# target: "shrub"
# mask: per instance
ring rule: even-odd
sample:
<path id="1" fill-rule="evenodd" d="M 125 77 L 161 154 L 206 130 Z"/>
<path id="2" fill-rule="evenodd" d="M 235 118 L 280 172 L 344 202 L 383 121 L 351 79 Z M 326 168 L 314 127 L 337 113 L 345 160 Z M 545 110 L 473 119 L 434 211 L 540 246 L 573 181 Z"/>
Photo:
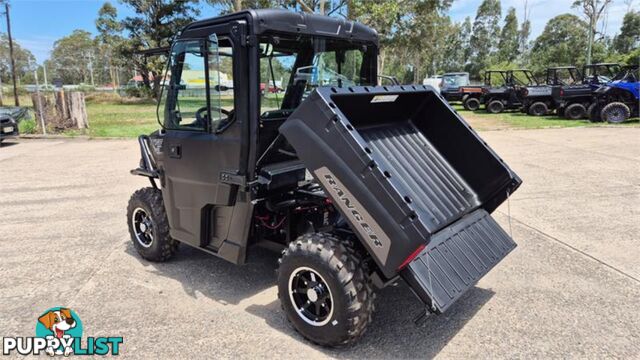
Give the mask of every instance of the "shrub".
<path id="1" fill-rule="evenodd" d="M 35 134 L 37 131 L 37 125 L 35 119 L 25 119 L 19 122 L 18 124 L 19 130 L 21 134 Z"/>

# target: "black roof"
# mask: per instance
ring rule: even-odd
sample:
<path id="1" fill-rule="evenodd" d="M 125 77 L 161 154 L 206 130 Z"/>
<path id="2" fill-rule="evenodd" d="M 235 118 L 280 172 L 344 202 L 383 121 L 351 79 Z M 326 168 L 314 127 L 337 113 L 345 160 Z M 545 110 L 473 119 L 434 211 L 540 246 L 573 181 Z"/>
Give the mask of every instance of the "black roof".
<path id="1" fill-rule="evenodd" d="M 250 23 L 249 30 L 256 35 L 268 32 L 277 32 L 296 33 L 320 36 L 324 36 L 365 41 L 378 43 L 377 31 L 363 24 L 345 19 L 314 14 L 294 12 L 280 9 L 250 9 L 228 15 L 197 21 L 187 26 L 183 31 L 184 36 L 189 36 L 186 34 L 211 26 L 235 20 L 245 20 Z"/>
<path id="2" fill-rule="evenodd" d="M 561 69 L 577 69 L 577 67 L 575 66 L 557 66 L 553 67 L 549 67 L 547 68 L 548 70 Z"/>

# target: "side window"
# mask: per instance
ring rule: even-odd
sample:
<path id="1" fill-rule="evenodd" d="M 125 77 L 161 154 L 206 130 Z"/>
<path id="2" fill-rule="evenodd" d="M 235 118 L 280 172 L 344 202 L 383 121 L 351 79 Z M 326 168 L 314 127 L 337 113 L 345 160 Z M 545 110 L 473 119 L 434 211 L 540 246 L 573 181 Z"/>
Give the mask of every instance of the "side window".
<path id="1" fill-rule="evenodd" d="M 213 33 L 209 38 L 209 52 L 208 63 L 209 73 L 210 101 L 212 124 L 212 129 L 216 132 L 221 132 L 233 123 L 235 119 L 234 102 L 233 49 L 231 42 L 225 38 L 219 38 Z"/>
<path id="2" fill-rule="evenodd" d="M 317 80 L 320 86 L 336 85 L 341 86 L 354 86 L 362 82 L 360 75 L 363 59 L 363 53 L 359 50 L 343 50 L 341 51 L 332 51 L 316 53 L 313 62 L 317 69 Z"/>
<path id="3" fill-rule="evenodd" d="M 209 117 L 207 103 L 207 89 L 205 59 L 205 40 L 187 40 L 178 42 L 172 48 L 170 68 L 171 85 L 167 90 L 165 113 L 165 127 L 169 129 L 195 130 L 204 131 L 208 128 Z"/>
<path id="4" fill-rule="evenodd" d="M 284 52 L 274 51 L 273 45 L 266 43 L 260 43 L 260 84 L 261 106 L 261 114 L 268 111 L 278 110 L 281 108 L 285 91 L 292 73 L 297 54 L 292 52 Z"/>

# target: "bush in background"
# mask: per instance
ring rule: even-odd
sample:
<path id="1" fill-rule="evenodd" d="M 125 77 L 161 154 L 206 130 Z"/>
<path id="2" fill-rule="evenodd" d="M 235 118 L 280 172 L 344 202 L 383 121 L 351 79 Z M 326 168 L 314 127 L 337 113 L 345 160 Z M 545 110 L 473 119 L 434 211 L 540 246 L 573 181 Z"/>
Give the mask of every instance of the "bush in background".
<path id="1" fill-rule="evenodd" d="M 37 125 L 35 119 L 29 118 L 31 119 L 25 119 L 19 122 L 18 125 L 19 130 L 20 134 L 35 134 L 37 131 Z"/>

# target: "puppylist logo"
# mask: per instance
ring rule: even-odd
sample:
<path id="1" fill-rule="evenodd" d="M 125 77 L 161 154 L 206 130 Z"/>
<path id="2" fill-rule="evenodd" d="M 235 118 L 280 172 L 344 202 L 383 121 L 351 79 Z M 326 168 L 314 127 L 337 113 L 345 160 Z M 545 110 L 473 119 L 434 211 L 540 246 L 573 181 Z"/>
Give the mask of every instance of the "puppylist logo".
<path id="1" fill-rule="evenodd" d="M 3 355 L 19 354 L 24 355 L 38 355 L 43 352 L 51 356 L 61 355 L 65 356 L 74 355 L 120 355 L 120 346 L 123 342 L 123 337 L 92 337 L 82 338 L 83 326 L 79 316 L 70 308 L 56 307 L 47 310 L 39 316 L 36 324 L 35 337 L 3 337 Z"/>

